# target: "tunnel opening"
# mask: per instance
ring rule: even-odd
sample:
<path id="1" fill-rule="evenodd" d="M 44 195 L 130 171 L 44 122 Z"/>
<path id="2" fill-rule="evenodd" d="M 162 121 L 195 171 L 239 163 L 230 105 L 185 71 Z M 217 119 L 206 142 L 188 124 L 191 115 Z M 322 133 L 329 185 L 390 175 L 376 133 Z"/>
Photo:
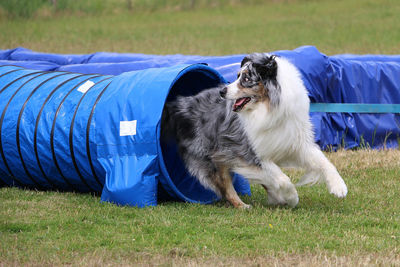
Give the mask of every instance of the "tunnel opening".
<path id="1" fill-rule="evenodd" d="M 168 199 L 168 197 L 174 199 L 179 199 L 184 201 L 204 204 L 213 202 L 218 199 L 214 192 L 202 186 L 195 177 L 191 176 L 186 169 L 184 164 L 177 150 L 177 145 L 173 139 L 166 140 L 160 137 L 160 166 L 162 174 L 165 179 L 161 179 L 162 188 L 159 189 L 159 196 L 162 199 Z M 188 96 L 197 94 L 203 90 L 219 86 L 226 81 L 216 72 L 212 72 L 209 68 L 196 66 L 196 68 L 189 68 L 180 73 L 171 86 L 166 102 L 173 101 L 179 96 Z"/>

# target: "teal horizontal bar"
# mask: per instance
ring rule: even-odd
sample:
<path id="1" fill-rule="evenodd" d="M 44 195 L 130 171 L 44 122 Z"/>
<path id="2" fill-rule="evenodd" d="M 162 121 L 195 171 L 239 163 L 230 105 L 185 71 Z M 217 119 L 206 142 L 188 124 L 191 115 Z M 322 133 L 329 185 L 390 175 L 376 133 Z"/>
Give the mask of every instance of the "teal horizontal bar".
<path id="1" fill-rule="evenodd" d="M 337 113 L 400 113 L 400 104 L 361 104 L 339 103 L 310 103 L 310 112 L 316 112 Z"/>

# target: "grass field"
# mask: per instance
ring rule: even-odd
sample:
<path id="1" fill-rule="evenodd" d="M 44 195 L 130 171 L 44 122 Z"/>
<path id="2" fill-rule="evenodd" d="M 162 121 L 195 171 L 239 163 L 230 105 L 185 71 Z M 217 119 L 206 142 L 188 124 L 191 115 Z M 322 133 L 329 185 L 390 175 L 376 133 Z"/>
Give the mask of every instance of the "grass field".
<path id="1" fill-rule="evenodd" d="M 396 0 L 340 0 L 338 1 L 288 1 L 271 1 L 266 5 L 245 6 L 247 5 L 197 9 L 178 12 L 169 11 L 132 13 L 126 12 L 97 15 L 80 13 L 75 16 L 60 14 L 54 17 L 43 17 L 33 20 L 11 20 L 4 16 L 0 19 L 0 49 L 11 48 L 21 46 L 39 51 L 63 53 L 88 53 L 101 51 L 164 54 L 190 54 L 213 55 L 241 54 L 257 51 L 272 51 L 284 49 L 293 49 L 302 45 L 314 45 L 322 52 L 327 54 L 348 53 L 374 53 L 395 54 L 399 53 L 400 27 L 400 3 Z"/>
<path id="2" fill-rule="evenodd" d="M 265 194 L 260 187 L 253 187 L 253 196 L 244 198 L 245 202 L 252 204 L 254 209 L 246 211 L 233 210 L 224 202 L 206 206 L 182 203 L 167 202 L 151 208 L 141 209 L 116 206 L 100 202 L 97 196 L 69 193 L 28 191 L 11 188 L 0 189 L 0 266 L 25 265 L 43 266 L 48 265 L 162 265 L 206 266 L 223 265 L 231 266 L 286 265 L 315 266 L 332 265 L 400 265 L 400 151 L 342 151 L 327 154 L 336 166 L 348 185 L 349 193 L 346 199 L 340 200 L 330 196 L 323 185 L 299 188 L 300 204 L 294 209 L 267 207 Z M 400 54 L 400 3 L 396 0 L 361 1 L 355 0 L 341 1 L 273 1 L 257 5 L 245 5 L 231 1 L 225 6 L 209 7 L 205 5 L 191 10 L 175 11 L 173 7 L 154 11 L 143 6 L 142 12 L 115 11 L 108 13 L 60 12 L 55 15 L 43 12 L 32 19 L 10 19 L 0 10 L 0 50 L 22 46 L 37 51 L 61 53 L 89 53 L 101 51 L 164 54 L 187 54 L 218 55 L 290 49 L 303 45 L 314 45 L 325 54 L 350 53 L 371 53 Z M 289 174 L 297 180 L 301 173 L 288 170 Z"/>
<path id="3" fill-rule="evenodd" d="M 7 266 L 11 264 L 56 265 L 62 264 L 83 265 L 157 264 L 164 265 L 243 265 L 263 265 L 300 263 L 304 265 L 319 265 L 323 263 L 358 265 L 362 263 L 387 265 L 400 263 L 400 207 L 399 195 L 400 151 L 372 151 L 363 150 L 332 153 L 327 154 L 343 176 L 349 187 L 349 196 L 342 201 L 328 194 L 324 186 L 299 188 L 300 204 L 294 209 L 268 207 L 266 203 L 266 195 L 260 187 L 253 187 L 253 197 L 246 197 L 245 201 L 253 205 L 253 209 L 244 211 L 235 210 L 223 202 L 212 205 L 201 205 L 167 202 L 155 207 L 144 209 L 121 207 L 99 202 L 99 197 L 70 193 L 40 192 L 6 188 L 0 190 L 0 262 Z M 289 172 L 295 178 L 300 177 L 298 172 Z"/>

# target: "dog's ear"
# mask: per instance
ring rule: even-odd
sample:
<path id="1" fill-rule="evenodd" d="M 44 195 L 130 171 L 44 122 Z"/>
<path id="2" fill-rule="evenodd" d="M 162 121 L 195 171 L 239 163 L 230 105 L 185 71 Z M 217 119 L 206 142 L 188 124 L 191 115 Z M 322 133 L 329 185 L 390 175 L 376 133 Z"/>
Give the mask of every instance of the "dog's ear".
<path id="1" fill-rule="evenodd" d="M 277 81 L 277 72 L 278 66 L 276 60 L 276 56 L 272 55 L 273 56 L 265 56 L 264 60 L 262 60 L 262 64 L 258 64 L 260 65 L 255 67 L 257 71 L 260 75 L 263 80 L 265 88 L 268 88 L 268 95 L 271 108 L 272 107 L 276 107 L 279 105 L 281 96 L 281 88 Z M 257 69 L 258 66 L 259 69 Z"/>
<path id="2" fill-rule="evenodd" d="M 263 80 L 271 79 L 275 79 L 277 74 L 277 63 L 273 54 L 272 56 L 268 57 L 268 56 L 261 62 L 263 63 L 254 63 L 253 65 L 256 69 L 256 70 L 260 75 Z"/>
<path id="3" fill-rule="evenodd" d="M 276 107 L 279 105 L 281 96 L 281 89 L 280 85 L 275 81 L 277 80 L 268 80 L 265 85 L 266 88 L 268 88 L 268 92 L 269 102 L 271 107 Z"/>
<path id="4" fill-rule="evenodd" d="M 251 61 L 251 58 L 249 56 L 245 56 L 247 57 L 244 57 L 241 63 L 241 67 L 243 67 L 243 66 L 246 62 Z"/>

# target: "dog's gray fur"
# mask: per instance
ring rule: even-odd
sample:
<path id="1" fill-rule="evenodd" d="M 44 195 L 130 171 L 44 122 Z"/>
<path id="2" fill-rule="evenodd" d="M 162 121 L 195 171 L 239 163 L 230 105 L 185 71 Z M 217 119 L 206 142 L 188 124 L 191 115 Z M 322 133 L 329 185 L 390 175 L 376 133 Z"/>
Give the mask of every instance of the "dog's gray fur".
<path id="1" fill-rule="evenodd" d="M 163 113 L 162 124 L 162 135 L 175 138 L 178 145 L 179 152 L 190 174 L 198 178 L 203 185 L 211 189 L 219 195 L 224 195 L 224 193 L 218 185 L 221 181 L 219 181 L 218 168 L 222 165 L 230 169 L 236 164 L 241 161 L 249 165 L 259 166 L 260 163 L 249 142 L 242 126 L 236 113 L 232 111 L 233 101 L 224 99 L 220 95 L 221 88 L 214 88 L 203 91 L 195 96 L 183 97 L 179 97 L 174 101 L 167 103 Z"/>

